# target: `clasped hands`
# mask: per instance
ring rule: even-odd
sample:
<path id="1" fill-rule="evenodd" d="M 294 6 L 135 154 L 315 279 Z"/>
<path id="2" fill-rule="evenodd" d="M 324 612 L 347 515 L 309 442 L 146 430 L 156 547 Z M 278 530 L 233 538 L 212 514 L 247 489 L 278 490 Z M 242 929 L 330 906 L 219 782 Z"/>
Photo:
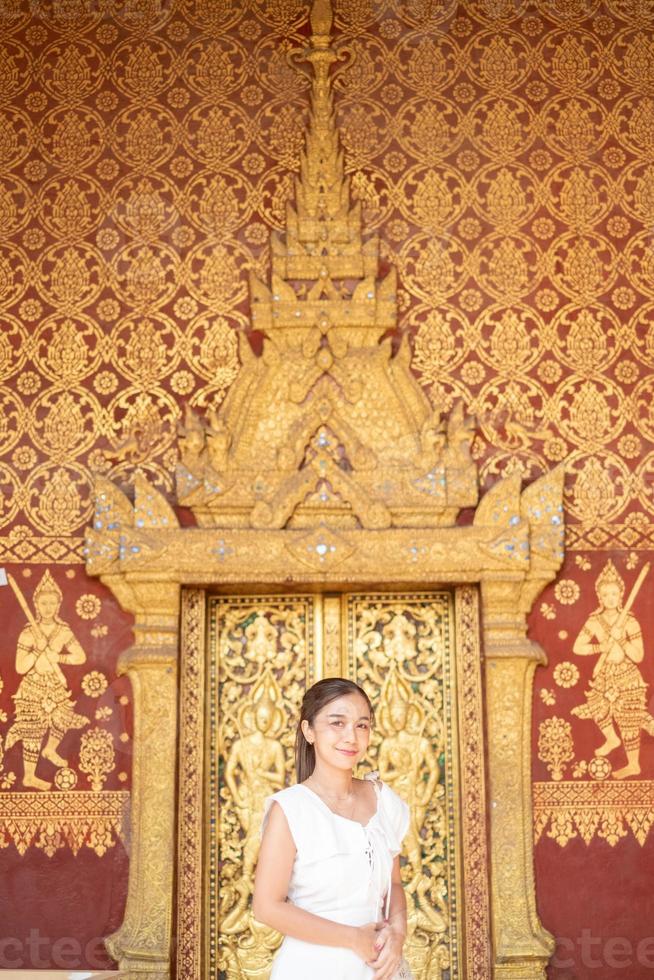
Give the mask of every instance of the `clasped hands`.
<path id="1" fill-rule="evenodd" d="M 404 939 L 404 935 L 387 922 L 379 922 L 362 926 L 357 929 L 359 941 L 355 944 L 354 951 L 375 971 L 373 980 L 392 980 L 401 962 Z"/>

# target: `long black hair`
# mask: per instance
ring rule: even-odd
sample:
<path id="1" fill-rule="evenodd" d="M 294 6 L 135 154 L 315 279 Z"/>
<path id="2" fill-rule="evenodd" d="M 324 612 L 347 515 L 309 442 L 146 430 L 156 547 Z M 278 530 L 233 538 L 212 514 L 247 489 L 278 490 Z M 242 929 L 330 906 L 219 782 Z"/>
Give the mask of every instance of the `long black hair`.
<path id="1" fill-rule="evenodd" d="M 374 718 L 373 708 L 367 694 L 359 685 L 345 678 L 323 678 L 306 691 L 302 702 L 301 713 L 296 735 L 295 752 L 295 765 L 298 784 L 304 781 L 311 775 L 315 767 L 315 750 L 313 745 L 308 742 L 302 730 L 302 722 L 306 720 L 311 726 L 319 712 L 328 704 L 340 697 L 355 694 L 360 695 L 365 701 L 370 711 L 371 717 L 371 723 Z"/>

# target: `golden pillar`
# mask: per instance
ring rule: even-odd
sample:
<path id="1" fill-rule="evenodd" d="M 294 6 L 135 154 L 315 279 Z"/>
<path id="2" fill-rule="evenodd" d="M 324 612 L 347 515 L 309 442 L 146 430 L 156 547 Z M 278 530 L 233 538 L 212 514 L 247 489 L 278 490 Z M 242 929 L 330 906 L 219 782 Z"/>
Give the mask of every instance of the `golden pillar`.
<path id="1" fill-rule="evenodd" d="M 135 616 L 135 644 L 120 657 L 119 672 L 129 677 L 132 686 L 134 713 L 134 750 L 132 784 L 130 872 L 126 910 L 122 926 L 105 941 L 109 952 L 120 963 L 121 977 L 132 978 L 145 976 L 158 980 L 167 980 L 170 974 L 174 881 L 174 868 L 171 857 L 175 844 L 175 781 L 177 734 L 177 673 L 180 588 L 175 582 L 151 580 L 129 581 L 119 576 L 103 577 L 104 583 L 114 592 L 124 609 Z"/>

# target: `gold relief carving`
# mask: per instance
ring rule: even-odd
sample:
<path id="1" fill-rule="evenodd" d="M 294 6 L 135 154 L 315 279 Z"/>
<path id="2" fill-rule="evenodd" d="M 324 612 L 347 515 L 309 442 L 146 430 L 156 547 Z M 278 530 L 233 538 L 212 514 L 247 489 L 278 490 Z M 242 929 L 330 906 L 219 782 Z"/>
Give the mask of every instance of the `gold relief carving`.
<path id="1" fill-rule="evenodd" d="M 346 668 L 343 658 L 345 652 L 342 633 L 342 619 L 341 598 L 337 596 L 324 596 L 322 604 L 322 652 L 323 656 L 322 673 L 324 677 L 337 676 L 343 676 Z"/>
<path id="2" fill-rule="evenodd" d="M 553 940 L 539 923 L 535 904 L 533 863 L 528 857 L 527 835 L 532 824 L 530 772 L 527 750 L 522 747 L 519 732 L 530 714 L 533 674 L 539 655 L 538 650 L 526 640 L 494 639 L 490 629 L 484 645 L 487 652 L 486 683 L 487 709 L 494 720 L 488 727 L 489 752 L 496 765 L 489 766 L 491 833 L 491 857 L 495 870 L 491 879 L 495 977 L 527 976 L 540 978 L 544 976 L 544 966 L 554 948 Z M 525 937 L 529 937 L 530 956 L 524 956 Z M 522 876 L 515 874 L 518 867 L 522 867 Z"/>
<path id="3" fill-rule="evenodd" d="M 204 591 L 188 589 L 182 592 L 181 625 L 181 646 L 182 668 L 180 675 L 180 758 L 184 760 L 179 767 L 179 825 L 177 859 L 177 878 L 178 900 L 176 904 L 177 968 L 180 977 L 196 978 L 201 976 L 202 948 L 201 916 L 197 912 L 202 906 L 204 874 L 203 853 L 204 749 L 205 727 L 205 663 L 206 655 L 205 626 L 206 618 Z"/>
<path id="4" fill-rule="evenodd" d="M 485 824 L 483 796 L 476 786 L 477 801 L 482 807 L 475 816 L 467 812 L 462 835 L 455 847 L 453 833 L 461 818 L 458 807 L 460 780 L 470 780 L 472 767 L 479 767 L 481 744 L 477 739 L 464 750 L 457 717 L 451 712 L 461 696 L 466 698 L 467 725 L 474 725 L 473 717 L 480 707 L 478 664 L 466 654 L 477 635 L 474 600 L 468 591 L 457 598 L 465 611 L 458 665 L 452 641 L 453 611 L 452 598 L 445 592 L 428 596 L 356 595 L 347 598 L 348 650 L 352 675 L 370 691 L 377 706 L 377 723 L 371 748 L 372 764 L 378 767 L 381 777 L 408 801 L 411 809 L 411 821 L 404 848 L 407 859 L 403 872 L 409 905 L 407 954 L 416 977 L 439 977 L 447 972 L 453 976 L 488 977 L 489 946 L 471 939 L 466 950 L 463 935 L 479 933 L 488 911 L 485 882 L 472 872 L 466 879 L 465 900 L 459 893 L 461 869 L 455 856 L 460 846 L 465 867 L 471 873 L 470 859 L 485 849 Z"/>
<path id="5" fill-rule="evenodd" d="M 189 723 L 182 726 L 180 789 L 182 831 L 180 836 L 181 886 L 179 913 L 187 928 L 179 934 L 178 970 L 184 968 L 188 977 L 198 975 L 201 960 L 202 880 L 204 875 L 210 902 L 215 871 L 202 867 L 202 800 L 207 782 L 202 778 L 203 765 L 223 774 L 217 788 L 209 779 L 209 815 L 217 813 L 218 841 L 218 855 L 223 861 L 217 905 L 224 904 L 227 911 L 220 919 L 220 933 L 214 933 L 219 968 L 232 977 L 247 969 L 248 975 L 265 977 L 279 937 L 250 918 L 248 876 L 232 877 L 229 866 L 246 850 L 249 838 L 239 814 L 239 802 L 244 792 L 254 801 L 269 792 L 268 782 L 278 783 L 278 769 L 267 769 L 263 784 L 244 769 L 243 756 L 259 758 L 282 747 L 267 744 L 289 707 L 275 680 L 275 671 L 292 656 L 299 681 L 314 659 L 312 613 L 316 600 L 302 597 L 218 597 L 211 599 L 210 635 L 208 703 L 218 707 L 215 714 L 206 715 L 201 696 L 204 667 L 204 593 L 191 590 L 183 599 L 182 632 L 183 656 L 181 717 Z M 419 647 L 418 660 L 432 661 L 435 647 L 458 662 L 460 706 L 461 788 L 464 799 L 473 801 L 465 810 L 462 849 L 466 870 L 466 949 L 460 953 L 466 977 L 489 978 L 488 907 L 484 853 L 486 844 L 482 756 L 478 717 L 481 707 L 478 619 L 475 589 L 465 588 L 456 591 L 459 631 L 455 655 L 452 645 L 452 601 L 447 593 L 417 597 L 352 597 L 370 625 L 383 602 L 390 609 L 384 636 L 366 627 L 365 640 L 370 642 L 377 677 L 387 663 L 403 665 L 387 671 L 380 702 L 380 720 L 390 725 L 387 781 L 409 782 L 404 771 L 395 770 L 396 758 L 407 746 L 392 744 L 398 734 L 390 718 L 404 707 L 395 697 L 406 684 L 406 670 L 415 674 L 416 643 Z M 444 920 L 427 895 L 428 881 L 414 880 L 417 901 L 425 904 L 413 914 L 417 958 L 429 978 L 448 961 L 449 952 L 437 941 L 430 950 L 423 945 L 428 936 L 442 935 Z M 442 771 L 429 740 L 420 732 L 425 730 L 425 705 L 411 692 L 408 710 L 419 729 L 408 733 L 411 749 L 419 749 L 418 767 L 428 766 L 432 780 Z M 329 645 L 327 620 L 339 620 L 341 596 L 323 597 L 328 612 L 316 621 Z M 203 758 L 205 717 L 214 732 L 224 762 L 218 767 L 212 749 Z M 442 657 L 427 673 L 424 690 L 434 695 Z M 282 779 L 292 763 L 290 744 L 294 732 L 285 731 Z M 437 622 L 435 634 L 421 627 L 417 635 L 412 633 L 412 610 L 423 624 Z M 293 610 L 301 610 L 305 642 L 291 643 L 299 621 Z M 440 811 L 453 834 L 454 821 L 444 802 Z M 230 692 L 234 682 L 249 694 L 234 697 Z M 221 717 L 230 737 L 223 743 Z M 218 666 L 223 655 L 227 669 Z M 260 818 L 248 817 L 248 825 Z"/>
<path id="6" fill-rule="evenodd" d="M 233 977 L 243 970 L 263 980 L 270 968 L 270 953 L 281 940 L 275 933 L 253 920 L 249 906 L 254 868 L 258 851 L 265 798 L 288 782 L 292 770 L 294 731 L 289 719 L 297 717 L 302 696 L 310 679 L 313 661 L 313 599 L 309 597 L 275 598 L 211 599 L 211 632 L 208 700 L 212 706 L 208 768 L 210 832 L 208 841 L 209 859 L 205 882 L 209 913 L 206 956 L 210 972 L 223 971 Z"/>

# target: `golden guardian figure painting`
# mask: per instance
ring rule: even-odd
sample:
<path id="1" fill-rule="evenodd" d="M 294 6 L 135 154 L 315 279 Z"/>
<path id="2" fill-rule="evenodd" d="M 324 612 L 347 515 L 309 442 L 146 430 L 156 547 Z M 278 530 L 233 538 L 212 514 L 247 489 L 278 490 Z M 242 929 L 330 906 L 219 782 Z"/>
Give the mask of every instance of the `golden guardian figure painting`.
<path id="1" fill-rule="evenodd" d="M 577 656 L 597 656 L 585 702 L 571 710 L 578 718 L 593 720 L 604 737 L 604 741 L 595 751 L 596 756 L 607 756 L 622 745 L 628 761 L 624 767 L 613 771 L 613 778 L 621 779 L 640 774 L 640 752 L 642 731 L 654 737 L 654 720 L 647 707 L 647 686 L 639 669 L 645 655 L 640 623 L 629 610 L 649 569 L 649 565 L 645 565 L 624 606 L 625 583 L 610 559 L 597 579 L 596 591 L 600 606 L 590 614 L 582 627 L 572 650 Z"/>
<path id="2" fill-rule="evenodd" d="M 31 613 L 14 580 L 9 580 L 28 618 L 28 623 L 17 638 L 16 671 L 22 678 L 13 699 L 15 704 L 15 719 L 6 736 L 5 751 L 16 743 L 23 742 L 23 787 L 47 791 L 52 783 L 35 773 L 41 758 L 57 769 L 67 767 L 67 761 L 58 752 L 61 741 L 68 730 L 84 728 L 90 720 L 74 711 L 75 704 L 62 666 L 85 664 L 86 654 L 70 628 L 58 615 L 64 595 L 48 570 L 34 592 L 35 614 Z"/>

